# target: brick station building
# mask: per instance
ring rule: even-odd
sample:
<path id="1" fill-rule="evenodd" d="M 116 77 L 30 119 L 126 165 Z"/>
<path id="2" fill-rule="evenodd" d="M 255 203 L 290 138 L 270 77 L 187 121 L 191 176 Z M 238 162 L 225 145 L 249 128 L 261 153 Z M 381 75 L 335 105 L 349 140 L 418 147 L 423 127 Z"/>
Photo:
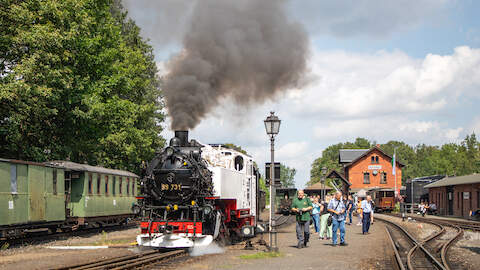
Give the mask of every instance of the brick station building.
<path id="1" fill-rule="evenodd" d="M 402 169 L 404 165 L 396 160 L 396 177 L 392 173 L 392 157 L 379 148 L 378 145 L 370 149 L 340 149 L 339 162 L 344 166 L 344 176 L 350 184 L 350 192 L 356 192 L 362 189 L 369 191 L 368 190 L 378 189 L 376 190 L 394 191 L 396 178 L 397 190 L 400 190 L 402 183 Z"/>
<path id="2" fill-rule="evenodd" d="M 447 215 L 463 217 L 468 217 L 471 210 L 476 210 L 480 209 L 480 174 L 471 174 L 471 175 L 452 177 L 446 177 L 434 183 L 424 186 L 429 189 L 429 201 L 435 203 L 437 206 L 437 210 L 440 215 Z"/>

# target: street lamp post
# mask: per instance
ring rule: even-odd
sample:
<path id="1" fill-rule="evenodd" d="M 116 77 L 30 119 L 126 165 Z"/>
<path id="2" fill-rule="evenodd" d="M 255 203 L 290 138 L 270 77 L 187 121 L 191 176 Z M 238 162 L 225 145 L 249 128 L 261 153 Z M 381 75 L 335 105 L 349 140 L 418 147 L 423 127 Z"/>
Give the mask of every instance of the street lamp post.
<path id="1" fill-rule="evenodd" d="M 275 193 L 274 160 L 274 143 L 275 137 L 279 132 L 280 125 L 281 121 L 277 116 L 275 116 L 273 110 L 268 117 L 264 121 L 266 132 L 270 138 L 271 146 L 271 154 L 270 177 L 270 206 L 269 229 L 269 241 L 270 247 L 269 247 L 271 251 L 277 251 L 278 249 L 277 244 L 277 240 L 274 221 L 273 217 L 274 215 L 274 205 Z M 275 239 L 273 242 L 273 237 Z"/>
<path id="2" fill-rule="evenodd" d="M 326 189 L 325 191 L 326 184 L 325 186 L 326 178 L 327 168 L 324 166 L 321 171 L 322 173 L 322 187 L 323 185 L 322 192 L 322 199 L 324 202 L 326 195 Z"/>

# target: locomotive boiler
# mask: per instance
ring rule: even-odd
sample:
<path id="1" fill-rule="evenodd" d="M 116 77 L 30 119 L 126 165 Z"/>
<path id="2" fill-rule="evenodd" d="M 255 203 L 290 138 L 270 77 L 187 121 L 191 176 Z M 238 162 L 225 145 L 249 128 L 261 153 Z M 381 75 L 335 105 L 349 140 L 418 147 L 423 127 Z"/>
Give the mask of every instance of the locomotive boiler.
<path id="1" fill-rule="evenodd" d="M 231 238 L 239 238 L 254 235 L 256 194 L 255 196 L 257 174 L 253 169 L 253 160 L 248 156 L 231 149 L 227 149 L 221 146 L 203 145 L 194 140 L 188 141 L 188 131 L 175 131 L 175 136 L 170 141 L 169 146 L 162 150 L 143 170 L 141 182 L 141 194 L 137 211 L 142 215 L 141 234 L 137 236 L 138 245 L 159 248 L 184 248 L 209 245 L 215 238 L 227 242 Z"/>

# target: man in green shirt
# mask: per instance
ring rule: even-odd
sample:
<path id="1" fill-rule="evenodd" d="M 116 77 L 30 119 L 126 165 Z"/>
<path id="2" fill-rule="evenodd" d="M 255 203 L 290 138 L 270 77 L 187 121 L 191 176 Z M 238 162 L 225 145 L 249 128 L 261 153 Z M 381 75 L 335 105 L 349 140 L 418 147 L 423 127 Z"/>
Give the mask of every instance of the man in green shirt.
<path id="1" fill-rule="evenodd" d="M 298 190 L 297 197 L 293 200 L 292 205 L 292 210 L 296 215 L 296 233 L 298 241 L 297 248 L 301 248 L 306 247 L 309 240 L 309 234 L 310 234 L 309 230 L 310 220 L 310 212 L 313 208 L 311 200 L 307 197 L 305 195 L 303 190 Z"/>

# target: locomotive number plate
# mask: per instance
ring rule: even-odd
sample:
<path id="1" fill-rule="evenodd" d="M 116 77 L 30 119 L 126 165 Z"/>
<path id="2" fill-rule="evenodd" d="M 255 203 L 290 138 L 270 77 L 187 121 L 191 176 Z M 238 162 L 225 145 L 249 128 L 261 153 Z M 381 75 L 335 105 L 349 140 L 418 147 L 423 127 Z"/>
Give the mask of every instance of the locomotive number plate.
<path id="1" fill-rule="evenodd" d="M 170 191 L 181 190 L 181 184 L 161 184 L 161 190 L 164 191 Z"/>

